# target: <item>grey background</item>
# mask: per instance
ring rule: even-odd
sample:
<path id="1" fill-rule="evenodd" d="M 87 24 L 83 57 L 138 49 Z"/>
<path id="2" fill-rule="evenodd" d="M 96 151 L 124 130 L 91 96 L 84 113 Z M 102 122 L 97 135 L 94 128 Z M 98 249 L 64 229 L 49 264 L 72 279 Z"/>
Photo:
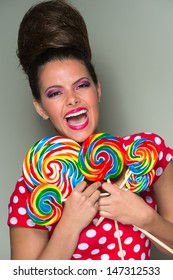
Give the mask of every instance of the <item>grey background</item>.
<path id="1" fill-rule="evenodd" d="M 160 134 L 166 141 L 173 148 L 173 133 L 172 129 L 173 113 L 172 107 L 173 99 L 173 0 L 71 0 L 70 2 L 78 8 L 84 17 L 88 27 L 90 41 L 93 53 L 93 62 L 96 68 L 102 87 L 101 109 L 100 130 L 117 135 L 126 135 L 141 131 L 150 131 Z M 37 116 L 32 106 L 32 98 L 27 80 L 18 64 L 16 55 L 17 35 L 19 24 L 24 14 L 32 4 L 40 2 L 32 0 L 0 0 L 0 133 L 0 173 L 1 177 L 0 188 L 0 259 L 10 259 L 8 228 L 6 224 L 7 218 L 7 206 L 10 195 L 14 188 L 15 184 L 21 173 L 23 159 L 27 151 L 36 141 L 45 136 L 56 134 L 49 122 L 45 122 Z M 153 248 L 152 253 L 152 259 L 173 259 L 163 255 Z"/>

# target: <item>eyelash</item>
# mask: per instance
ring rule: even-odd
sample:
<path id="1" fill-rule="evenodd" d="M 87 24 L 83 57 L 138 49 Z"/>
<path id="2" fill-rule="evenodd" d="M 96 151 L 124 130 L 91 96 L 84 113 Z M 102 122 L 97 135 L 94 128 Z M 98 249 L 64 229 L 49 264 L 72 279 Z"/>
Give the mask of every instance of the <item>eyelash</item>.
<path id="1" fill-rule="evenodd" d="M 81 84 L 77 85 L 76 89 L 77 89 L 80 88 L 78 89 L 83 88 L 87 88 L 91 85 L 90 84 L 87 80 L 86 82 L 82 82 Z"/>
<path id="2" fill-rule="evenodd" d="M 56 96 L 62 94 L 62 92 L 58 90 L 54 91 L 52 91 L 47 93 L 48 98 L 51 98 Z"/>

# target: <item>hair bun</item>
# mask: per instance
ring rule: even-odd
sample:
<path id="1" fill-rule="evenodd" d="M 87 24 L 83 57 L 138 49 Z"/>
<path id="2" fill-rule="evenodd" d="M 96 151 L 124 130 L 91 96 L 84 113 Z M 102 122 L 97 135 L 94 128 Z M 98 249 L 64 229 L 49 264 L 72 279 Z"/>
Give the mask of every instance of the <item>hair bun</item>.
<path id="1" fill-rule="evenodd" d="M 60 0 L 48 0 L 50 1 L 43 2 L 36 5 L 32 6 L 24 16 L 22 20 L 19 28 L 18 41 L 18 46 L 17 55 L 22 66 L 26 74 L 28 73 L 30 67 L 38 56 L 47 49 L 50 48 L 69 47 L 74 48 L 80 50 L 87 59 L 91 61 L 91 52 L 88 35 L 87 28 L 85 22 L 83 18 L 77 9 L 70 5 L 66 1 Z"/>

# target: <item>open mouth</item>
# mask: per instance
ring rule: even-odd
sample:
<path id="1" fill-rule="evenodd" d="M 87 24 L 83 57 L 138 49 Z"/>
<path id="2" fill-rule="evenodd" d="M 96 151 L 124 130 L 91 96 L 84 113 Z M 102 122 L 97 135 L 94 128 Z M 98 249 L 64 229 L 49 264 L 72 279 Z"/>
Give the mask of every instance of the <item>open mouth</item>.
<path id="1" fill-rule="evenodd" d="M 88 119 L 87 110 L 85 109 L 83 109 L 81 110 L 67 114 L 65 117 L 67 125 L 71 128 L 74 129 L 80 129 L 84 128 L 87 124 L 88 123 Z"/>

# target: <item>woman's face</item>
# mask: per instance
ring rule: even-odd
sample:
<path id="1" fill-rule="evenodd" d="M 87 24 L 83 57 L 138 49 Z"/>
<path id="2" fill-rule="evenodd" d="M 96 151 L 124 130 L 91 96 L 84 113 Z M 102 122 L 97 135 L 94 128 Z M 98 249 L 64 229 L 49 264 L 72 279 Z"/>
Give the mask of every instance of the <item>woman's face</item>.
<path id="1" fill-rule="evenodd" d="M 100 85 L 101 84 L 95 85 L 86 68 L 80 61 L 73 59 L 52 61 L 42 66 L 39 72 L 39 82 L 41 102 L 34 100 L 33 103 L 39 115 L 40 115 L 45 119 L 50 119 L 55 128 L 59 131 L 59 133 L 80 143 L 84 141 L 89 136 L 97 131 L 99 115 L 99 99 L 101 94 Z"/>

